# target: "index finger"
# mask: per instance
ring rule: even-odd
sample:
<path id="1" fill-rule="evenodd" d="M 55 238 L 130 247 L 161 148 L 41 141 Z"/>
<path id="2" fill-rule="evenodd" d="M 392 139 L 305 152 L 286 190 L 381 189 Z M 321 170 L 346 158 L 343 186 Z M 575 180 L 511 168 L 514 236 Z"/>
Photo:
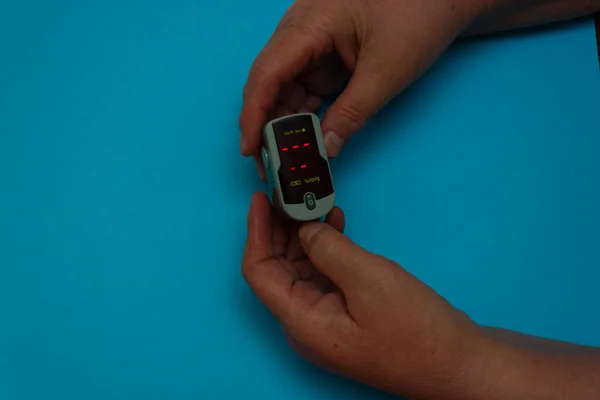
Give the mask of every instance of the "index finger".
<path id="1" fill-rule="evenodd" d="M 289 301 L 289 294 L 295 278 L 289 271 L 282 267 L 279 261 L 275 258 L 274 245 L 272 238 L 273 222 L 271 214 L 271 206 L 268 199 L 264 193 L 257 193 L 253 195 L 250 210 L 248 214 L 248 234 L 242 262 L 242 272 L 244 277 L 257 296 L 278 318 L 283 319 L 287 313 Z"/>
<path id="2" fill-rule="evenodd" d="M 250 70 L 244 90 L 244 100 L 239 122 L 241 131 L 241 151 L 243 155 L 248 156 L 258 151 L 260 145 L 262 127 L 267 121 L 269 112 L 276 104 L 281 89 L 284 84 L 294 79 L 310 62 L 315 55 L 319 53 L 319 42 L 314 35 L 309 34 L 295 28 L 286 27 L 280 32 L 276 32 L 269 42 L 254 62 Z"/>

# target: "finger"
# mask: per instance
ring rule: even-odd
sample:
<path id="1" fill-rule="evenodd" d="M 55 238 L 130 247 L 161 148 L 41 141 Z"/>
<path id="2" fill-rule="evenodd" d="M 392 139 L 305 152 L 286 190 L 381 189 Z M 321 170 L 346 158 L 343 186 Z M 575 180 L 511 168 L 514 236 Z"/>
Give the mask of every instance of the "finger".
<path id="1" fill-rule="evenodd" d="M 328 277 L 315 270 L 314 266 L 310 262 L 311 274 L 311 278 L 307 280 L 322 294 L 330 293 L 338 289 Z M 338 207 L 334 207 L 326 217 L 325 222 L 341 233 L 343 233 L 345 228 L 345 217 L 343 211 Z M 299 269 L 301 274 L 303 271 Z"/>
<path id="2" fill-rule="evenodd" d="M 252 155 L 255 162 L 260 179 L 264 182 L 266 182 L 266 173 L 262 158 L 262 157 L 260 153 L 256 153 Z"/>
<path id="3" fill-rule="evenodd" d="M 306 92 L 305 87 L 293 81 L 293 82 L 285 84 L 280 91 L 280 93 L 277 106 L 282 106 L 289 110 L 292 114 L 296 112 L 306 103 L 308 95 Z"/>
<path id="4" fill-rule="evenodd" d="M 288 241 L 287 258 L 288 261 L 296 261 L 306 257 L 305 250 L 301 243 L 299 236 L 299 224 L 287 224 L 290 229 L 291 227 Z M 342 210 L 338 207 L 334 207 L 326 217 L 325 222 L 330 225 L 339 232 L 343 232 L 345 223 L 345 217 Z M 311 276 L 315 274 L 308 274 L 304 273 L 303 277 Z"/>
<path id="5" fill-rule="evenodd" d="M 315 222 L 303 225 L 300 229 L 299 235 L 300 241 L 308 257 L 319 271 L 328 278 L 347 295 L 351 298 L 353 295 L 360 294 L 378 292 L 382 284 L 389 280 L 388 274 L 392 272 L 389 262 L 363 249 L 354 243 L 350 239 L 327 224 Z"/>
<path id="6" fill-rule="evenodd" d="M 285 116 L 293 114 L 293 113 L 289 108 L 287 105 L 277 105 L 273 109 L 272 108 L 268 114 L 268 119 L 271 120 L 279 118 Z"/>
<path id="7" fill-rule="evenodd" d="M 278 103 L 281 104 L 285 104 L 289 103 L 289 100 L 296 85 L 296 83 L 294 82 L 289 82 L 285 84 L 284 84 L 280 90 L 278 99 Z"/>
<path id="8" fill-rule="evenodd" d="M 293 90 L 289 99 L 288 104 L 289 109 L 293 112 L 297 112 L 304 104 L 306 100 L 306 92 L 303 85 L 295 85 L 294 90 Z"/>
<path id="9" fill-rule="evenodd" d="M 314 62 L 308 68 L 298 79 L 299 83 L 303 84 L 307 92 L 321 96 L 329 96 L 339 94 L 347 84 L 351 76 L 349 68 L 345 65 L 337 53 L 334 52 Z M 341 45 L 340 40 L 335 45 Z"/>
<path id="10" fill-rule="evenodd" d="M 330 293 L 336 290 L 338 290 L 336 286 L 332 283 L 330 279 L 321 274 L 318 274 L 304 281 L 308 282 L 307 283 L 311 284 L 313 288 L 319 292 L 322 295 Z"/>
<path id="11" fill-rule="evenodd" d="M 334 207 L 329 213 L 326 217 L 325 222 L 341 233 L 343 233 L 345 228 L 345 216 L 342 210 L 338 207 Z"/>
<path id="12" fill-rule="evenodd" d="M 258 193 L 253 196 L 248 218 L 248 236 L 242 264 L 243 275 L 249 285 L 257 296 L 279 319 L 286 319 L 289 311 L 289 294 L 295 278 L 289 271 L 281 267 L 281 263 L 272 258 L 273 254 L 271 243 L 271 224 L 270 205 L 264 193 Z"/>
<path id="13" fill-rule="evenodd" d="M 285 218 L 277 208 L 271 205 L 271 213 L 273 222 L 272 225 L 272 232 L 273 254 L 274 258 L 279 258 L 284 257 L 287 253 L 288 244 L 289 238 L 289 231 L 287 222 Z"/>
<path id="14" fill-rule="evenodd" d="M 273 250 L 271 242 L 272 228 L 272 221 L 270 213 L 270 204 L 268 199 L 264 193 L 256 193 L 252 196 L 250 208 L 248 215 L 247 228 L 248 229 L 244 257 L 244 262 L 251 264 L 262 262 L 273 257 Z"/>
<path id="15" fill-rule="evenodd" d="M 287 28 L 275 34 L 265 48 L 257 58 L 250 71 L 245 89 L 244 103 L 240 117 L 240 128 L 242 133 L 241 146 L 241 152 L 245 155 L 250 155 L 259 148 L 262 127 L 267 121 L 268 113 L 278 100 L 280 91 L 285 84 L 293 80 L 310 61 L 314 55 L 324 51 L 325 41 L 296 29 Z"/>
<path id="16" fill-rule="evenodd" d="M 329 157 L 336 157 L 350 137 L 365 125 L 369 119 L 375 115 L 397 92 L 396 88 L 391 78 L 392 74 L 386 72 L 379 62 L 371 60 L 363 56 L 357 63 L 354 73 L 347 86 L 333 104 L 329 107 L 322 124 L 325 144 Z"/>
<path id="17" fill-rule="evenodd" d="M 305 251 L 299 239 L 299 225 L 296 223 L 288 223 L 287 226 L 289 230 L 287 253 L 287 261 L 296 261 L 305 257 Z M 326 217 L 325 222 L 340 232 L 343 232 L 345 223 L 345 217 L 342 210 L 338 207 L 334 207 Z M 307 273 L 302 276 L 306 277 Z"/>
<path id="18" fill-rule="evenodd" d="M 318 285 L 322 288 L 321 292 L 330 291 L 334 286 L 329 279 L 316 269 L 307 257 L 298 235 L 298 229 L 291 229 L 289 237 L 287 252 L 288 256 L 287 259 L 293 262 L 299 274 L 299 279 L 306 281 L 311 281 L 314 285 Z M 325 222 L 330 225 L 339 232 L 343 232 L 345 223 L 345 218 L 342 210 L 338 207 L 334 207 L 331 212 L 327 215 Z"/>
<path id="19" fill-rule="evenodd" d="M 268 119 L 271 120 L 279 118 L 288 115 L 292 114 L 291 110 L 283 105 L 277 105 L 269 112 Z M 266 182 L 266 172 L 262 158 L 260 154 L 260 150 L 256 153 L 254 153 L 253 157 L 255 161 L 257 169 L 260 179 L 264 182 Z"/>
<path id="20" fill-rule="evenodd" d="M 315 112 L 321 108 L 323 106 L 324 102 L 322 98 L 317 96 L 311 95 L 307 95 L 305 102 L 300 108 L 297 112 Z"/>
<path id="21" fill-rule="evenodd" d="M 297 273 L 298 279 L 307 284 L 314 290 L 317 297 L 335 290 L 337 290 L 337 288 L 330 279 L 325 276 L 315 268 L 310 260 L 305 259 L 294 263 Z"/>
<path id="22" fill-rule="evenodd" d="M 289 230 L 289 238 L 286 259 L 291 262 L 295 262 L 306 258 L 304 251 L 300 243 L 298 236 L 298 232 L 299 224 L 295 223 L 288 224 Z"/>

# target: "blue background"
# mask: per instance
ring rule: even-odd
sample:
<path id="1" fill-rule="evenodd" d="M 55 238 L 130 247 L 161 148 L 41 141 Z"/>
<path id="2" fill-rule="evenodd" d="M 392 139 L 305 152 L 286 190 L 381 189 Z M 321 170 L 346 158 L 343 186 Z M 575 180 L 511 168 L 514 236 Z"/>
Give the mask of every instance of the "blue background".
<path id="1" fill-rule="evenodd" d="M 305 365 L 287 346 L 275 321 L 248 289 L 239 271 L 250 193 L 262 189 L 252 162 L 239 156 L 238 114 L 247 70 L 290 2 L 231 1 L 15 1 L 0 1 L 0 399 L 199 399 L 259 395 L 263 398 L 308 398 L 373 397 L 377 392 Z M 600 133 L 596 125 L 600 102 L 600 78 L 592 20 L 572 25 L 458 43 L 420 82 L 391 103 L 332 163 L 340 204 L 348 215 L 348 234 L 363 246 L 398 261 L 480 322 L 580 343 L 599 345 L 600 263 Z"/>

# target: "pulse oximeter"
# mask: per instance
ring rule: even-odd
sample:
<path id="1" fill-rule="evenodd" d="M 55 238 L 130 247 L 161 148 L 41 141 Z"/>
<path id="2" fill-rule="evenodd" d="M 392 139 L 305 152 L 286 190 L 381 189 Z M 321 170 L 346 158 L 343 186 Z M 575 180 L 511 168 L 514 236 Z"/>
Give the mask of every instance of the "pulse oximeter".
<path id="1" fill-rule="evenodd" d="M 334 207 L 335 193 L 331 172 L 318 116 L 310 113 L 302 113 L 279 118 L 269 122 L 265 125 L 263 131 L 262 158 L 266 173 L 272 203 L 276 205 L 286 216 L 294 220 L 301 221 L 317 220 L 325 216 Z"/>

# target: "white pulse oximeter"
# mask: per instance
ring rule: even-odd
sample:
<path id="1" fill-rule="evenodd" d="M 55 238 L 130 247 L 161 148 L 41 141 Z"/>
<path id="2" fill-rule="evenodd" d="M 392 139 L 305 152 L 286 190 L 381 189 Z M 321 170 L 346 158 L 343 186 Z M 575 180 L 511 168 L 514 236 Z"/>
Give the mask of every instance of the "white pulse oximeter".
<path id="1" fill-rule="evenodd" d="M 272 202 L 288 217 L 294 220 L 301 221 L 317 220 L 327 215 L 334 205 L 335 193 L 327 155 L 320 126 L 319 118 L 315 114 L 303 113 L 282 117 L 271 121 L 264 126 L 263 133 L 262 157 Z"/>

